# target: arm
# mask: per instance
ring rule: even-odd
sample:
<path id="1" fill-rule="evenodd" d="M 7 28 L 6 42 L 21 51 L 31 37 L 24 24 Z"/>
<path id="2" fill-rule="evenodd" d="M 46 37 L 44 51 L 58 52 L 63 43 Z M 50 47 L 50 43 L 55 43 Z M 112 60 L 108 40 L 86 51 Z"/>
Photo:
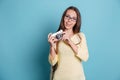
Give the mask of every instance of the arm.
<path id="1" fill-rule="evenodd" d="M 53 66 L 56 64 L 58 60 L 58 56 L 57 55 L 54 47 L 50 46 L 50 47 L 49 60 L 50 64 Z"/>
<path id="2" fill-rule="evenodd" d="M 49 34 L 48 37 L 48 41 L 50 44 L 50 48 L 49 59 L 48 59 L 51 65 L 53 66 L 57 63 L 58 59 L 56 52 L 56 45 L 58 40 L 57 39 L 53 37 Z"/>
<path id="3" fill-rule="evenodd" d="M 86 39 L 85 35 L 82 33 L 78 35 L 82 36 L 81 37 L 81 41 L 80 44 L 75 45 L 71 40 L 69 43 L 69 44 L 75 53 L 75 56 L 84 61 L 87 61 L 89 56 L 88 50 L 87 46 Z"/>

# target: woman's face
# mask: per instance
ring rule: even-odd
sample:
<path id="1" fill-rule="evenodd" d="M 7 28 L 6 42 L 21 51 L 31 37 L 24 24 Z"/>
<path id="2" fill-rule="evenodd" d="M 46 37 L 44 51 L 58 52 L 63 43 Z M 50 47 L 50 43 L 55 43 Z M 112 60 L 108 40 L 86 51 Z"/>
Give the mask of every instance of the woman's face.
<path id="1" fill-rule="evenodd" d="M 73 28 L 76 23 L 77 19 L 77 15 L 75 11 L 73 10 L 67 10 L 66 15 L 64 17 L 64 23 L 65 29 L 70 30 L 68 29 L 73 29 Z"/>

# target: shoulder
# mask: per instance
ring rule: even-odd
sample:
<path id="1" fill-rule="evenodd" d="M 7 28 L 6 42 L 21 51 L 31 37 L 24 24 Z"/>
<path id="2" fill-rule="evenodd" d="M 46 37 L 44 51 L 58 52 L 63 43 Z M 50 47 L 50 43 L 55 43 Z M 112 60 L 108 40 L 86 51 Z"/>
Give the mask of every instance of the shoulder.
<path id="1" fill-rule="evenodd" d="M 85 38 L 85 34 L 82 32 L 80 32 L 78 33 L 81 38 Z"/>

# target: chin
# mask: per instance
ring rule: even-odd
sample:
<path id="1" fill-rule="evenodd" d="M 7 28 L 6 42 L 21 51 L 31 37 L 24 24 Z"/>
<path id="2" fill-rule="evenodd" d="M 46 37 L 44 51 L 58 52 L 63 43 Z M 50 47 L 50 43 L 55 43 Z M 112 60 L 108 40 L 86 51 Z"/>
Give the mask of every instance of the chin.
<path id="1" fill-rule="evenodd" d="M 67 27 L 64 29 L 68 29 L 67 30 L 71 28 Z"/>
<path id="2" fill-rule="evenodd" d="M 66 26 L 65 28 L 67 29 L 71 29 L 71 26 Z"/>

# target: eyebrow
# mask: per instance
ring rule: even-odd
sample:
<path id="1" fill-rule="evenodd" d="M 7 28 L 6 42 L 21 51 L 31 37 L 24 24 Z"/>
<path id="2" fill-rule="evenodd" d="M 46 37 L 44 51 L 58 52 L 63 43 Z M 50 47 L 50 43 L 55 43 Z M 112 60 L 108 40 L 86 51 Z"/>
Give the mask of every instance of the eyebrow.
<path id="1" fill-rule="evenodd" d="M 78 18 L 74 16 L 72 17 L 68 14 L 64 15 L 66 16 L 66 15 L 71 17 L 72 18 Z"/>

